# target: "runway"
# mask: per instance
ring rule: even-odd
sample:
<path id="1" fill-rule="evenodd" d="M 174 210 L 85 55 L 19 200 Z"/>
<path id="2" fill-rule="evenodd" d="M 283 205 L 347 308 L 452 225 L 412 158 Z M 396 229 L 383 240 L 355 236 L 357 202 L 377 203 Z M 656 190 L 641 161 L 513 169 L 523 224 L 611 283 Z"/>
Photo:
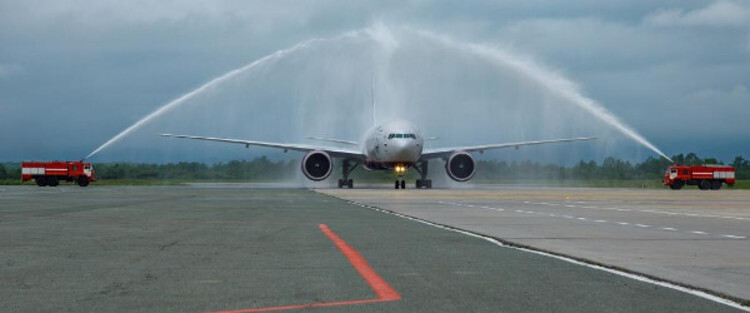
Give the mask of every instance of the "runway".
<path id="1" fill-rule="evenodd" d="M 508 242 L 636 272 L 745 299 L 750 298 L 750 192 L 727 190 L 712 192 L 693 190 L 670 191 L 666 190 L 610 189 L 559 189 L 509 188 L 477 190 L 420 190 L 408 193 L 380 190 L 325 190 L 321 192 L 449 226 L 495 237 Z"/>
<path id="2" fill-rule="evenodd" d="M 0 186 L 0 297 L 4 312 L 258 312 L 277 311 L 346 312 L 701 312 L 741 312 L 745 310 L 682 292 L 546 256 L 498 246 L 492 242 L 377 211 L 382 208 L 461 227 L 553 251 L 558 246 L 571 255 L 589 259 L 587 253 L 599 252 L 616 262 L 623 247 L 631 247 L 634 256 L 624 261 L 648 268 L 680 268 L 682 263 L 709 272 L 735 272 L 736 279 L 716 279 L 730 286 L 741 286 L 747 263 L 747 238 L 730 238 L 723 235 L 748 236 L 743 227 L 747 218 L 747 194 L 728 192 L 729 199 L 717 204 L 698 201 L 702 194 L 684 201 L 694 209 L 676 209 L 656 193 L 640 195 L 637 191 L 555 190 L 339 190 L 267 189 L 222 185 L 167 187 L 70 187 Z M 658 210 L 700 215 L 700 204 L 722 209 L 711 217 L 673 215 L 635 211 Z M 658 243 L 679 252 L 690 245 L 695 249 L 664 260 L 668 253 L 657 252 Z M 612 222 L 649 223 L 649 227 L 619 225 Z M 632 211 L 605 210 L 615 204 Z M 679 231 L 660 230 L 656 227 L 675 227 Z M 546 216 L 541 214 L 569 215 L 574 218 Z M 710 243 L 696 249 L 695 241 Z M 635 196 L 618 203 L 614 198 Z M 724 257 L 706 256 L 722 252 Z M 696 257 L 681 260 L 692 252 Z"/>

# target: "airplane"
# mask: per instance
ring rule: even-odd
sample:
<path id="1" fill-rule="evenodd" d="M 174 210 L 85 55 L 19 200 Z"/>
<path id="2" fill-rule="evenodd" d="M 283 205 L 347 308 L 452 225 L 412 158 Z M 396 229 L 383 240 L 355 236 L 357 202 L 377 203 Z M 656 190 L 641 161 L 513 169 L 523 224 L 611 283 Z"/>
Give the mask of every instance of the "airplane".
<path id="1" fill-rule="evenodd" d="M 524 146 L 592 140 L 596 137 L 585 137 L 467 146 L 424 149 L 424 142 L 437 138 L 424 138 L 415 124 L 405 120 L 394 120 L 369 129 L 361 143 L 345 140 L 325 138 L 308 137 L 308 139 L 321 140 L 348 146 L 344 148 L 304 144 L 290 144 L 237 139 L 168 134 L 160 134 L 164 137 L 168 137 L 201 140 L 245 145 L 248 149 L 250 145 L 266 147 L 305 152 L 306 153 L 301 162 L 301 170 L 306 177 L 313 181 L 323 181 L 331 175 L 334 167 L 333 159 L 340 159 L 342 166 L 342 178 L 338 180 L 338 188 L 353 188 L 353 180 L 349 178 L 350 173 L 360 165 L 367 170 L 381 170 L 394 172 L 397 176 L 394 185 L 395 189 L 406 189 L 406 183 L 402 178 L 410 168 L 414 168 L 421 176 L 416 181 L 416 188 L 432 189 L 432 180 L 428 178 L 428 159 L 444 159 L 446 174 L 453 180 L 459 182 L 466 182 L 474 176 L 476 169 L 476 161 L 469 152 L 483 152 L 490 149 L 517 148 Z"/>

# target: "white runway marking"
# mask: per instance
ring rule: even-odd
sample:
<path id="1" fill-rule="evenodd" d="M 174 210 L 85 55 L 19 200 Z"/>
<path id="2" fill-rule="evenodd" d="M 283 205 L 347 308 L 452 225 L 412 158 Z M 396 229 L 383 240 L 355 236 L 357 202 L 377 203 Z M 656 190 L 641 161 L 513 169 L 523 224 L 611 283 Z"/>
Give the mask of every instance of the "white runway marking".
<path id="1" fill-rule="evenodd" d="M 730 238 L 735 239 L 745 239 L 748 237 L 744 236 L 730 235 L 722 235 L 722 237 Z"/>
<path id="2" fill-rule="evenodd" d="M 647 213 L 684 216 L 693 217 L 719 218 L 723 219 L 746 220 L 750 220 L 750 218 L 732 216 L 728 216 L 712 214 L 700 214 L 694 213 L 674 212 L 664 211 L 649 209 L 644 209 L 642 210 L 634 210 L 640 212 Z M 536 203 L 527 201 L 523 201 L 524 204 L 542 205 L 553 206 L 558 206 L 563 205 L 568 208 L 580 208 L 594 210 L 614 210 L 624 212 L 633 211 L 632 209 L 622 208 L 609 207 L 605 208 L 601 208 L 591 205 L 583 206 L 579 206 L 571 204 L 559 204 L 544 202 L 540 202 Z M 580 203 L 579 201 L 574 203 Z"/>
<path id="3" fill-rule="evenodd" d="M 590 219 L 586 217 L 570 215 L 568 214 L 562 215 L 558 215 L 551 213 L 531 211 L 517 209 L 513 212 L 523 214 L 531 214 L 539 216 L 558 217 L 585 222 L 593 222 L 605 225 L 610 223 L 624 226 L 635 227 L 638 229 L 651 229 L 661 231 L 676 232 L 680 232 L 679 229 L 672 227 L 660 227 L 647 224 L 611 221 L 600 219 Z M 465 203 L 438 201 L 438 204 L 478 209 L 484 209 L 502 212 L 505 209 L 496 208 Z M 716 235 L 717 237 L 728 239 L 746 239 L 747 237 L 743 236 L 724 234 Z M 683 234 L 700 235 L 713 235 L 710 233 L 696 230 L 682 232 Z M 523 202 L 533 205 L 540 205 L 545 204 L 549 206 L 559 206 L 559 204 L 547 203 L 535 203 L 527 201 Z M 653 213 L 675 213 L 673 212 L 664 212 L 649 210 L 637 210 L 638 212 Z M 605 210 L 632 211 L 631 209 L 615 208 L 605 208 Z M 564 205 L 569 208 L 574 208 L 579 207 L 574 205 Z M 586 209 L 588 207 L 581 207 Z"/>
<path id="4" fill-rule="evenodd" d="M 485 240 L 498 246 L 527 252 L 558 259 L 563 261 L 582 266 L 611 273 L 617 275 L 667 288 L 694 295 L 714 302 L 723 304 L 746 312 L 750 312 L 750 308 L 732 300 L 728 300 L 710 293 L 679 285 L 646 277 L 642 275 L 624 272 L 619 270 L 585 262 L 568 257 L 529 248 L 525 248 L 509 246 L 494 238 L 477 233 L 438 224 L 425 220 L 411 216 L 353 201 L 347 201 L 347 203 L 353 204 L 377 211 L 446 230 Z M 745 236 L 722 235 L 727 238 L 745 239 Z M 448 204 L 440 201 L 441 204 Z"/>

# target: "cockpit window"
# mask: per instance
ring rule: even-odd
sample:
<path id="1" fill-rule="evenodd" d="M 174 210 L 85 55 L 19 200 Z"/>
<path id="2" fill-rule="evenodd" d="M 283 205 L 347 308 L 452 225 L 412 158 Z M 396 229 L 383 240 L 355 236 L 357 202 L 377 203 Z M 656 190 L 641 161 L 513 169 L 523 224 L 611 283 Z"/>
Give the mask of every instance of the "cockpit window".
<path id="1" fill-rule="evenodd" d="M 399 138 L 407 138 L 416 139 L 416 135 L 414 134 L 389 134 L 388 137 L 388 139 Z"/>

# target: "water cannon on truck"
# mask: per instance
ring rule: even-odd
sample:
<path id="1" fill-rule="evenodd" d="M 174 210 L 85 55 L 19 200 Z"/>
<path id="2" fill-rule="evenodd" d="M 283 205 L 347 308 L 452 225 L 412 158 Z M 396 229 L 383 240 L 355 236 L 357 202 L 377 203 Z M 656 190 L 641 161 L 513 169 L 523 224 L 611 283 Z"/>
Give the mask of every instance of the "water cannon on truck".
<path id="1" fill-rule="evenodd" d="M 732 187 L 735 183 L 735 170 L 732 166 L 720 165 L 700 165 L 696 166 L 674 165 L 669 167 L 664 175 L 663 184 L 668 186 L 673 190 L 679 190 L 685 185 L 697 185 L 700 190 L 719 190 L 724 183 Z"/>
<path id="2" fill-rule="evenodd" d="M 54 187 L 58 186 L 61 181 L 74 182 L 83 187 L 87 186 L 92 182 L 96 180 L 93 167 L 90 163 L 82 161 L 26 161 L 22 162 L 22 183 L 33 179 L 39 187 L 49 186 Z"/>

